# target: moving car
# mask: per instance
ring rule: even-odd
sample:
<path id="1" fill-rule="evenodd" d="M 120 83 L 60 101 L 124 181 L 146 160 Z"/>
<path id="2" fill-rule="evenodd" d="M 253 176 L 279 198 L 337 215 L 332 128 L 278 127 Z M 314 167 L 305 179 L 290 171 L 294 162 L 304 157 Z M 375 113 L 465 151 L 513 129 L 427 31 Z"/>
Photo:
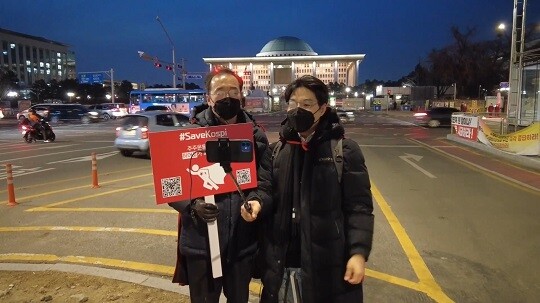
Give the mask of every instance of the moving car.
<path id="1" fill-rule="evenodd" d="M 160 110 L 163 111 L 173 111 L 169 106 L 161 105 L 151 105 L 144 109 L 145 112 L 152 111 Z"/>
<path id="2" fill-rule="evenodd" d="M 105 108 L 106 108 L 111 117 L 118 118 L 125 117 L 128 113 L 128 109 L 125 103 L 102 103 L 101 105 Z"/>
<path id="3" fill-rule="evenodd" d="M 129 157 L 135 152 L 141 152 L 150 157 L 150 147 L 148 137 L 149 132 L 169 131 L 178 128 L 186 127 L 190 125 L 188 116 L 179 113 L 164 111 L 151 111 L 149 112 L 142 112 L 134 114 L 127 114 L 124 118 L 121 126 L 116 128 L 116 138 L 113 145 L 118 149 L 123 156 Z"/>
<path id="4" fill-rule="evenodd" d="M 106 121 L 110 119 L 114 119 L 124 117 L 127 113 L 127 109 L 123 103 L 105 103 L 99 104 L 92 105 L 88 107 L 89 111 L 97 114 L 100 119 Z"/>
<path id="5" fill-rule="evenodd" d="M 97 114 L 89 112 L 89 110 L 84 106 L 80 104 L 38 104 L 30 107 L 35 109 L 37 113 L 43 117 L 46 121 L 50 121 L 52 123 L 57 123 L 61 121 L 66 122 L 79 122 L 83 124 L 88 124 L 89 122 L 97 120 L 99 118 Z M 21 121 L 28 117 L 29 110 L 27 109 L 17 114 L 17 118 Z"/>
<path id="6" fill-rule="evenodd" d="M 354 111 L 350 110 L 337 109 L 337 114 L 339 118 L 342 123 L 351 123 L 355 121 L 355 118 Z"/>
<path id="7" fill-rule="evenodd" d="M 422 125 L 426 125 L 429 127 L 433 128 L 441 126 L 451 126 L 451 121 L 452 113 L 459 112 L 460 110 L 455 108 L 449 107 L 436 107 L 438 108 L 433 108 L 424 112 L 420 112 L 413 114 L 417 124 Z"/>

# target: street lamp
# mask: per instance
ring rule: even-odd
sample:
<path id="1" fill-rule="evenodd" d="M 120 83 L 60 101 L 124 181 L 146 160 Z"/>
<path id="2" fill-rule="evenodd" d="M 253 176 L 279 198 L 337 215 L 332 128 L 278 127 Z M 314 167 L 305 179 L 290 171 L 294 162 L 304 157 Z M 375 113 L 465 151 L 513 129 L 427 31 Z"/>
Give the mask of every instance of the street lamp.
<path id="1" fill-rule="evenodd" d="M 71 104 L 72 100 L 72 97 L 75 96 L 75 93 L 71 92 L 67 92 L 67 96 L 69 97 L 69 101 Z"/>
<path id="2" fill-rule="evenodd" d="M 175 52 L 175 47 L 173 42 L 164 26 L 161 21 L 158 15 L 156 18 L 156 19 L 159 23 L 164 31 L 171 45 L 172 49 L 172 58 L 173 68 L 172 73 L 173 71 L 173 88 L 176 88 L 176 71 L 177 65 L 176 67 Z M 185 80 L 183 77 L 183 89 L 185 89 Z"/>

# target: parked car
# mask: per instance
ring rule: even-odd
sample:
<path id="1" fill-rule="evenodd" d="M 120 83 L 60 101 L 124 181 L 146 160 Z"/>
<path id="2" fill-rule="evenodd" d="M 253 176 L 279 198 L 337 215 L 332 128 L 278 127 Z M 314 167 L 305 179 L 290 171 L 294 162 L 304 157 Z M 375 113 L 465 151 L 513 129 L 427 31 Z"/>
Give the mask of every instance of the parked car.
<path id="1" fill-rule="evenodd" d="M 342 123 L 351 123 L 355 121 L 355 118 L 354 111 L 350 110 L 337 109 L 337 114 L 339 118 Z"/>
<path id="2" fill-rule="evenodd" d="M 118 118 L 126 116 L 128 113 L 128 109 L 125 103 L 102 103 L 101 105 L 105 107 L 110 111 L 111 117 Z"/>
<path id="3" fill-rule="evenodd" d="M 124 118 L 121 126 L 116 128 L 116 138 L 113 145 L 118 149 L 123 156 L 130 156 L 135 152 L 141 152 L 150 157 L 150 147 L 148 137 L 149 132 L 169 131 L 177 128 L 186 127 L 190 125 L 188 116 L 178 113 L 163 111 L 152 111 L 133 114 L 128 114 Z"/>
<path id="4" fill-rule="evenodd" d="M 451 121 L 452 113 L 459 112 L 460 110 L 455 108 L 449 107 L 436 107 L 438 108 L 433 108 L 424 112 L 420 112 L 413 114 L 417 124 L 422 125 L 426 125 L 432 128 L 442 126 L 447 126 L 451 125 Z"/>
<path id="5" fill-rule="evenodd" d="M 78 122 L 86 124 L 92 121 L 95 121 L 99 118 L 97 114 L 89 112 L 89 110 L 84 106 L 80 104 L 39 104 L 31 106 L 31 108 L 35 109 L 38 114 L 44 117 L 45 120 L 53 123 L 64 122 Z M 17 118 L 21 121 L 28 117 L 28 109 L 17 114 Z"/>

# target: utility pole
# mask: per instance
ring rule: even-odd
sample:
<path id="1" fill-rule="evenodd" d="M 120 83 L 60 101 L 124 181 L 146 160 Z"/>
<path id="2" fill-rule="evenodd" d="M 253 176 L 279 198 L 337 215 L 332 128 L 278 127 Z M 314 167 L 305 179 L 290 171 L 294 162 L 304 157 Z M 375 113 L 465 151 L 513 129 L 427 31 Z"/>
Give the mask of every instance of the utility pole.
<path id="1" fill-rule="evenodd" d="M 110 71 L 111 88 L 111 97 L 112 103 L 115 103 L 115 99 L 114 84 L 113 68 L 111 68 Z"/>
<path id="2" fill-rule="evenodd" d="M 156 18 L 156 19 L 159 23 L 164 31 L 171 45 L 172 49 L 172 55 L 173 71 L 172 69 L 173 75 L 173 88 L 176 88 L 176 68 L 175 51 L 175 47 L 173 42 L 164 26 L 161 21 L 158 15 Z"/>
<path id="3" fill-rule="evenodd" d="M 185 91 L 186 88 L 186 84 L 185 79 L 186 81 L 185 65 L 185 60 L 186 59 L 182 58 L 182 73 L 181 71 L 182 77 L 182 86 Z"/>

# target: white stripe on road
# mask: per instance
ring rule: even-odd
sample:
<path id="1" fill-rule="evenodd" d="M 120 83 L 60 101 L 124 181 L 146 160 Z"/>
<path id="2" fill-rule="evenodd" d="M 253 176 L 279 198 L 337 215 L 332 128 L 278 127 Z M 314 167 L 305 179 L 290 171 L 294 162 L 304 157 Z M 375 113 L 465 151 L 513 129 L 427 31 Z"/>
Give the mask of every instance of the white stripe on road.
<path id="1" fill-rule="evenodd" d="M 65 151 L 52 153 L 47 154 L 43 154 L 32 156 L 25 157 L 15 158 L 4 160 L 0 160 L 0 163 L 3 163 L 13 161 L 22 160 L 26 159 L 42 157 L 54 155 L 70 153 L 84 151 L 92 151 L 92 150 L 108 148 L 114 149 L 116 147 L 112 146 L 108 146 L 104 147 L 97 147 L 85 149 L 81 149 Z"/>

